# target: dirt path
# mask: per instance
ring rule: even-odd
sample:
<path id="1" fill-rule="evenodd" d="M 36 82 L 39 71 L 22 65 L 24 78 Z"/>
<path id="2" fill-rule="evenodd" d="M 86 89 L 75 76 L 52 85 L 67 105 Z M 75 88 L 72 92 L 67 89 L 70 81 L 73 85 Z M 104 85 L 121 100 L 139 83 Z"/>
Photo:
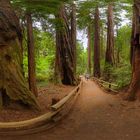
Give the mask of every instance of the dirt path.
<path id="1" fill-rule="evenodd" d="M 78 100 L 70 114 L 58 125 L 54 128 L 48 131 L 39 133 L 37 134 L 21 136 L 11 137 L 0 137 L 0 140 L 55 140 L 140 140 L 140 104 L 139 102 L 131 103 L 125 102 L 121 100 L 119 96 L 115 96 L 104 93 L 94 82 L 88 81 L 84 81 L 84 85 L 83 86 L 81 95 L 80 95 Z"/>

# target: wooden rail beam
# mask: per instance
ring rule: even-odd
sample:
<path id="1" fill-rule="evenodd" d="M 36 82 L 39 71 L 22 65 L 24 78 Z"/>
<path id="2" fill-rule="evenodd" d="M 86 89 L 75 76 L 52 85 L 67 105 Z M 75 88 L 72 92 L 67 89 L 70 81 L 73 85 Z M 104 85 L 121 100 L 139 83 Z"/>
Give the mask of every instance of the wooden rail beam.
<path id="1" fill-rule="evenodd" d="M 66 96 L 64 98 L 54 105 L 51 106 L 51 109 L 54 111 L 58 110 L 60 108 L 64 105 L 66 104 L 64 103 L 67 103 L 74 95 L 75 97 L 75 95 L 79 90 L 81 86 L 82 82 L 79 84 L 79 85 Z"/>
<path id="2" fill-rule="evenodd" d="M 55 105 L 51 106 L 52 109 L 53 110 L 45 114 L 35 118 L 29 120 L 16 122 L 0 122 L 0 130 L 20 130 L 28 128 L 32 128 L 42 125 L 43 123 L 47 123 L 51 120 L 52 120 L 54 116 L 58 114 L 62 109 L 63 105 L 65 105 L 73 96 L 78 94 L 80 89 L 82 85 L 82 80 L 81 83 L 71 92 L 65 97 L 57 103 Z"/>

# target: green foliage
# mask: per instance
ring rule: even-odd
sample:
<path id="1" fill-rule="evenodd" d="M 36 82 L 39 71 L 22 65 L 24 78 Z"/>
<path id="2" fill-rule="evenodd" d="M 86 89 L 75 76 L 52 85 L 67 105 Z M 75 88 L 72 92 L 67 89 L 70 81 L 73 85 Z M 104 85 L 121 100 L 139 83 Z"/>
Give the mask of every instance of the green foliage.
<path id="1" fill-rule="evenodd" d="M 78 26 L 80 30 L 87 29 L 88 25 L 92 25 L 91 38 L 91 46 L 93 51 L 93 45 L 94 43 L 93 39 L 94 33 L 93 29 L 94 23 L 94 15 L 95 9 L 98 5 L 100 12 L 101 25 L 103 31 L 102 35 L 101 35 L 103 39 L 102 44 L 102 51 L 101 64 L 102 76 L 103 75 L 105 67 L 111 72 L 110 77 L 110 81 L 117 84 L 121 87 L 129 83 L 131 74 L 131 70 L 129 60 L 130 43 L 131 29 L 128 25 L 122 27 L 121 23 L 122 19 L 120 16 L 123 8 L 126 12 L 126 18 L 132 19 L 132 0 L 93 0 L 81 1 L 76 1 L 77 7 L 77 20 Z M 23 13 L 29 11 L 32 13 L 33 20 L 34 26 L 34 33 L 36 52 L 36 67 L 37 81 L 52 80 L 54 75 L 55 46 L 55 42 L 53 34 L 56 27 L 62 29 L 61 19 L 55 19 L 55 15 L 57 14 L 59 7 L 63 2 L 71 2 L 72 0 L 42 0 L 38 1 L 34 0 L 11 0 L 12 4 L 17 8 L 23 11 Z M 114 13 L 115 27 L 118 27 L 118 30 L 116 34 L 115 41 L 115 59 L 118 61 L 117 54 L 119 51 L 119 62 L 116 63 L 116 66 L 112 68 L 112 66 L 104 65 L 106 40 L 106 27 L 107 17 L 106 12 L 108 3 L 114 2 Z M 77 75 L 83 74 L 87 68 L 87 52 L 84 48 L 83 45 L 77 42 Z M 25 34 L 24 41 L 24 67 L 25 75 L 27 76 L 28 67 L 27 57 L 27 53 L 26 36 Z M 69 9 L 67 14 L 70 14 Z M 38 26 L 37 24 L 41 24 Z M 68 9 L 68 4 L 67 7 Z M 26 30 L 25 33 L 26 35 Z"/>
<path id="2" fill-rule="evenodd" d="M 113 68 L 112 79 L 114 79 L 114 81 L 112 81 L 118 85 L 118 88 L 121 88 L 129 84 L 130 83 L 131 75 L 131 68 L 130 64 L 127 63 L 122 66 L 121 64 L 119 67 L 118 67 L 114 69 Z"/>
<path id="3" fill-rule="evenodd" d="M 118 88 L 121 88 L 130 83 L 131 76 L 131 72 L 130 57 L 129 52 L 130 54 L 130 44 L 131 32 L 131 28 L 128 26 L 122 26 L 118 31 L 117 35 L 115 39 L 115 46 L 116 52 L 115 56 L 116 60 L 116 66 L 113 67 L 107 64 L 105 65 L 106 69 L 108 70 L 104 72 L 106 72 L 105 75 L 107 75 L 107 72 L 108 71 L 110 73 L 108 81 L 114 83 L 118 85 Z M 118 63 L 117 53 L 119 53 L 119 61 Z M 102 59 L 102 70 L 103 68 L 103 63 L 104 63 Z"/>
<path id="4" fill-rule="evenodd" d="M 131 73 L 130 56 L 130 46 L 131 34 L 131 30 L 130 26 L 126 26 L 128 25 L 121 27 L 118 31 L 118 36 L 116 38 L 116 46 L 120 54 L 120 61 L 117 67 L 114 71 L 114 75 L 117 75 L 118 72 L 118 75 L 116 79 L 116 83 L 120 86 L 118 87 L 122 87 L 129 84 L 130 82 L 131 77 Z"/>
<path id="5" fill-rule="evenodd" d="M 114 83 L 118 84 L 119 88 L 130 82 L 131 73 L 130 62 L 129 63 L 130 54 L 129 56 L 130 50 L 130 43 L 131 31 L 130 24 L 125 26 L 122 26 L 122 22 L 124 18 L 131 19 L 132 19 L 132 1 L 130 0 L 112 0 L 114 1 L 108 0 L 102 0 L 104 1 L 96 0 L 90 0 L 86 1 L 83 1 L 78 3 L 78 12 L 77 16 L 78 20 L 78 26 L 80 30 L 83 29 L 87 29 L 88 26 L 92 23 L 93 27 L 94 25 L 94 15 L 95 9 L 98 5 L 100 12 L 100 17 L 101 25 L 103 32 L 101 36 L 103 37 L 101 44 L 101 69 L 102 75 L 103 77 L 109 73 L 109 79 L 105 79 L 107 80 Z M 114 10 L 113 8 L 114 14 L 114 18 L 115 28 L 117 28 L 117 32 L 115 32 L 115 55 L 116 65 L 117 66 L 113 67 L 105 63 L 106 38 L 106 29 L 107 15 L 106 13 L 107 7 L 110 2 L 114 4 Z M 93 47 L 93 37 L 91 40 L 92 44 L 91 46 Z M 123 13 L 123 18 L 119 15 Z M 116 55 L 119 55 L 119 59 L 118 61 L 118 56 Z M 92 32 L 93 34 L 93 29 Z"/>
<path id="6" fill-rule="evenodd" d="M 85 71 L 87 68 L 87 52 L 82 45 L 83 44 L 77 43 L 77 75 L 82 75 Z"/>
<path id="7" fill-rule="evenodd" d="M 36 29 L 34 29 L 35 48 L 36 52 L 36 71 L 37 81 L 45 81 L 50 80 L 51 76 L 54 74 L 54 67 L 55 51 L 55 43 L 54 38 L 50 33 L 41 31 Z M 26 45 L 23 46 L 25 46 L 24 50 L 25 54 L 24 52 L 24 68 L 25 75 L 27 78 L 28 70 L 28 65 L 27 54 L 27 50 Z"/>
<path id="8" fill-rule="evenodd" d="M 116 88 L 116 86 L 111 88 L 116 89 L 121 89 L 121 88 L 126 86 L 129 85 L 131 77 L 131 66 L 127 61 L 125 65 L 125 63 L 121 64 L 118 65 L 120 66 L 114 67 L 110 66 L 106 64 L 106 66 L 105 66 L 107 70 L 106 72 L 105 70 L 105 74 L 104 76 L 106 75 L 108 79 L 106 79 L 107 81 L 116 85 L 118 86 Z M 108 74 L 110 75 L 107 75 Z"/>
<path id="9" fill-rule="evenodd" d="M 119 29 L 117 34 L 118 34 L 116 38 L 116 44 L 115 42 L 116 46 L 115 46 L 117 50 L 118 52 L 119 50 L 120 56 L 120 63 L 123 63 L 128 62 L 129 64 L 130 57 L 129 52 L 130 54 L 130 49 L 131 35 L 131 30 L 130 26 L 126 25 L 127 26 L 123 26 Z"/>
<path id="10" fill-rule="evenodd" d="M 50 25 L 55 27 L 56 22 L 57 22 L 55 18 L 55 16 L 59 11 L 59 9 L 63 3 L 64 4 L 70 3 L 73 1 L 71 0 L 10 0 L 11 2 L 11 3 L 15 9 L 18 14 L 20 19 L 25 20 L 26 18 L 26 13 L 31 13 L 33 21 L 39 22 L 44 26 L 48 25 L 49 27 L 48 26 L 49 29 Z"/>
<path id="11" fill-rule="evenodd" d="M 26 11 L 26 10 L 32 12 L 30 13 L 35 13 L 39 14 L 37 13 L 46 14 L 46 13 L 49 14 L 56 13 L 57 10 L 60 5 L 61 4 L 65 2 L 69 2 L 71 0 L 58 0 L 60 1 L 56 0 L 38 0 L 40 1 L 36 0 L 11 0 L 11 2 L 15 7 L 19 7 Z"/>

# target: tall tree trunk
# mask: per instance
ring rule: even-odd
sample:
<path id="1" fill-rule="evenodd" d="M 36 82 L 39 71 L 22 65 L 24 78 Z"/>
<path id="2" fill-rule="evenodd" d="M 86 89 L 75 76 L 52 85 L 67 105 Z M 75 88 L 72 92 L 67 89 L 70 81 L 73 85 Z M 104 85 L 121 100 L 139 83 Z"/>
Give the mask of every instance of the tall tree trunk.
<path id="1" fill-rule="evenodd" d="M 73 85 L 77 84 L 76 81 L 74 70 L 74 63 L 73 50 L 71 38 L 71 32 L 69 28 L 69 25 L 65 9 L 63 4 L 60 8 L 59 13 L 57 17 L 61 22 L 61 28 L 60 25 L 57 27 L 56 28 L 58 34 L 56 35 L 58 35 L 59 43 L 57 46 L 58 51 L 58 55 L 60 56 L 59 68 L 61 73 L 61 80 L 63 84 L 68 85 Z"/>
<path id="2" fill-rule="evenodd" d="M 134 38 L 135 26 L 136 26 L 135 23 L 135 8 L 133 6 L 133 12 L 132 25 L 131 39 L 130 55 L 130 63 L 132 66 L 133 62 L 133 57 L 134 47 L 135 49 L 134 44 Z"/>
<path id="3" fill-rule="evenodd" d="M 29 89 L 30 89 L 32 93 L 34 93 L 35 96 L 38 96 L 36 84 L 36 80 L 35 65 L 35 56 L 34 52 L 35 54 L 34 39 L 33 34 L 32 19 L 30 11 L 29 13 L 28 11 L 26 15 L 27 19 L 27 30 L 28 46 L 28 73 Z"/>
<path id="4" fill-rule="evenodd" d="M 21 34 L 21 30 L 19 25 L 19 21 L 11 7 L 10 2 L 7 0 L 0 0 L 0 14 L 1 12 L 0 19 L 0 92 L 2 99 L 1 101 L 7 101 L 8 97 L 10 100 L 17 101 L 21 101 L 24 103 L 34 107 L 39 108 L 38 102 L 37 101 L 35 97 L 29 90 L 26 85 L 26 83 L 22 73 L 22 67 L 21 69 L 22 59 L 21 46 L 20 41 L 22 36 Z"/>
<path id="5" fill-rule="evenodd" d="M 101 33 L 100 34 L 100 39 L 101 37 L 100 42 L 100 53 L 101 59 L 104 59 L 105 57 L 105 47 L 104 43 L 105 43 L 104 31 L 103 22 L 100 27 L 101 32 L 100 30 Z"/>
<path id="6" fill-rule="evenodd" d="M 56 42 L 55 55 L 55 70 L 54 74 L 56 83 L 60 83 L 59 82 L 61 76 L 60 75 L 61 70 L 60 69 L 60 55 L 59 50 L 60 46 L 59 48 L 60 43 L 60 39 L 59 34 L 57 27 L 56 28 Z"/>
<path id="7" fill-rule="evenodd" d="M 116 65 L 117 67 L 120 62 L 120 53 L 121 49 L 120 46 L 121 48 L 120 44 L 118 47 L 117 45 L 116 54 Z M 118 30 L 118 24 L 116 22 L 116 37 L 117 39 L 119 35 L 118 32 L 119 28 Z"/>
<path id="8" fill-rule="evenodd" d="M 114 29 L 113 14 L 113 6 L 111 2 L 108 6 L 108 11 L 107 12 L 108 16 L 108 20 L 107 27 L 108 25 L 107 30 L 107 44 L 106 55 L 105 62 L 108 64 L 113 66 L 114 64 Z"/>
<path id="9" fill-rule="evenodd" d="M 134 0 L 134 25 L 135 25 L 133 29 L 134 29 L 133 47 L 133 55 L 132 68 L 133 66 L 132 72 L 132 76 L 131 83 L 128 90 L 128 94 L 125 97 L 125 99 L 130 100 L 135 100 L 137 96 L 140 96 L 138 93 L 140 93 L 140 1 L 138 0 Z"/>
<path id="10" fill-rule="evenodd" d="M 70 41 L 72 41 L 73 53 L 74 67 L 73 65 L 75 74 L 76 72 L 76 55 L 77 57 L 76 52 L 76 6 L 73 2 L 72 6 L 71 19 L 71 36 L 72 40 Z"/>
<path id="11" fill-rule="evenodd" d="M 94 76 L 99 78 L 100 76 L 100 25 L 99 21 L 100 23 L 99 18 L 99 11 L 98 6 L 95 11 L 95 23 L 94 28 L 95 26 L 94 33 Z"/>
<path id="12" fill-rule="evenodd" d="M 22 64 L 21 65 L 23 74 L 25 77 L 24 66 L 24 53 L 23 40 L 23 35 L 22 38 L 20 40 L 21 47 L 22 59 Z M 23 23 L 20 23 L 21 27 L 22 35 L 24 34 L 24 27 Z"/>
<path id="13" fill-rule="evenodd" d="M 91 28 L 91 25 L 89 25 L 87 29 L 88 45 L 87 43 L 88 47 L 87 46 L 88 55 L 88 70 L 87 70 L 90 75 L 91 73 L 91 30 L 90 32 Z"/>

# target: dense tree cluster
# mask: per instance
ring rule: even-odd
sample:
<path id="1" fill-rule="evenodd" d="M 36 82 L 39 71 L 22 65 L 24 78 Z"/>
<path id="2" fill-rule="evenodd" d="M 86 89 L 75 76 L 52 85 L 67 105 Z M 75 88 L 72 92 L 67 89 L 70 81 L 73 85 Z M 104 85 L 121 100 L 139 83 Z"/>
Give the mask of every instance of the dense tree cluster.
<path id="1" fill-rule="evenodd" d="M 139 90 L 139 73 L 139 57 L 140 35 L 139 30 L 140 24 L 139 22 L 140 4 L 139 0 L 112 0 L 114 1 L 106 0 L 90 0 L 86 1 L 60 0 L 37 0 L 0 0 L 0 79 L 0 98 L 3 105 L 9 100 L 21 101 L 26 104 L 39 108 L 39 107 L 36 97 L 38 96 L 37 83 L 39 71 L 42 71 L 42 77 L 48 74 L 49 79 L 68 85 L 75 85 L 78 83 L 77 76 L 86 72 L 93 76 L 107 80 L 110 82 L 115 82 L 115 79 L 119 80 L 119 73 L 123 72 L 122 75 L 129 74 L 131 77 L 131 71 L 129 61 L 130 60 L 132 67 L 132 78 L 126 99 L 132 100 L 136 98 L 137 93 Z M 80 32 L 81 30 L 86 32 L 88 41 L 87 46 L 87 50 L 85 50 L 79 42 L 77 36 L 77 32 Z M 123 21 L 120 17 L 121 12 L 125 18 L 129 19 L 130 23 L 124 26 L 122 25 Z M 47 63 L 48 67 L 52 72 L 46 70 L 44 63 Z M 29 89 L 25 82 L 26 77 L 28 77 Z M 128 64 L 122 68 L 129 68 L 127 71 L 121 70 L 123 65 Z M 129 48 L 131 48 L 131 54 L 129 58 Z M 132 25 L 132 34 L 131 31 L 131 27 Z M 129 78 L 125 82 L 130 80 Z"/>

